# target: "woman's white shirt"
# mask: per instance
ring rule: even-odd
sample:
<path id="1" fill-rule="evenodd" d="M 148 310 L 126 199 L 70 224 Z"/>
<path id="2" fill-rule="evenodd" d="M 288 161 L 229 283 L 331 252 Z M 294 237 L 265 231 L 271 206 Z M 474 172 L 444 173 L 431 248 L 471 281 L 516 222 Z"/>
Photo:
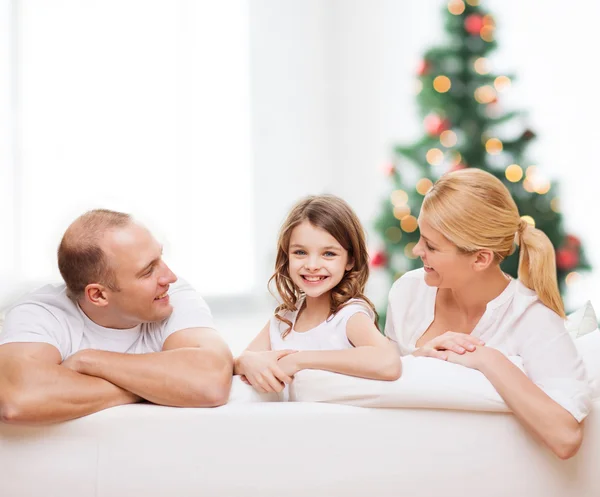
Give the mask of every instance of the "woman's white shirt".
<path id="1" fill-rule="evenodd" d="M 528 377 L 549 396 L 568 411 L 579 421 L 589 413 L 591 393 L 584 364 L 576 349 L 575 345 L 565 328 L 563 319 L 540 301 L 535 292 L 527 288 L 518 280 L 512 279 L 504 291 L 497 297 L 488 303 L 485 312 L 471 334 L 485 342 L 486 346 L 500 350 L 507 356 L 519 356 L 523 362 L 524 370 Z M 407 273 L 396 281 L 389 294 L 385 333 L 397 346 L 401 355 L 408 355 L 416 351 L 416 343 L 434 321 L 435 303 L 438 288 L 429 286 L 424 281 L 424 269 L 418 269 Z"/>

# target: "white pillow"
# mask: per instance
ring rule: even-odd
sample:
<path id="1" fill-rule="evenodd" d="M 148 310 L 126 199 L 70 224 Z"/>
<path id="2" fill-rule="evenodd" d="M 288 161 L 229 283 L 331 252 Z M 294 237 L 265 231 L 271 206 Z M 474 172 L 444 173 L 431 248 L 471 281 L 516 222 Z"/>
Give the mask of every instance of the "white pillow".
<path id="1" fill-rule="evenodd" d="M 478 371 L 437 359 L 424 357 L 405 356 L 402 358 L 403 368 L 402 377 L 396 381 L 387 381 L 371 380 L 318 370 L 304 370 L 297 373 L 290 387 L 290 400 L 297 401 L 327 402 L 366 407 L 441 408 L 446 409 L 506 412 L 510 410 L 485 376 Z"/>
<path id="2" fill-rule="evenodd" d="M 581 355 L 587 371 L 591 389 L 592 389 L 592 399 L 600 398 L 600 330 L 596 329 L 594 331 L 581 336 L 575 340 L 576 347 Z"/>
<path id="3" fill-rule="evenodd" d="M 587 301 L 585 305 L 576 311 L 568 315 L 565 321 L 565 326 L 570 335 L 574 338 L 579 338 L 597 329 L 598 329 L 598 321 L 592 305 L 590 301 Z"/>
<path id="4" fill-rule="evenodd" d="M 305 370 L 297 373 L 290 387 L 290 401 L 330 402 L 365 407 L 412 408 L 435 408 L 478 411 L 511 412 L 489 381 L 481 372 L 458 365 L 432 358 L 409 356 L 402 357 L 403 368 L 402 377 L 396 381 L 385 381 L 371 380 L 318 370 Z M 600 398 L 600 329 L 576 338 L 575 343 L 587 369 L 593 399 Z M 522 363 L 519 357 L 510 357 L 511 361 L 522 369 Z"/>
<path id="5" fill-rule="evenodd" d="M 279 394 L 273 393 L 259 393 L 251 386 L 244 383 L 241 379 L 241 377 L 236 375 L 232 380 L 232 385 L 229 398 L 228 403 L 237 403 L 268 402 L 276 402 L 280 400 Z"/>

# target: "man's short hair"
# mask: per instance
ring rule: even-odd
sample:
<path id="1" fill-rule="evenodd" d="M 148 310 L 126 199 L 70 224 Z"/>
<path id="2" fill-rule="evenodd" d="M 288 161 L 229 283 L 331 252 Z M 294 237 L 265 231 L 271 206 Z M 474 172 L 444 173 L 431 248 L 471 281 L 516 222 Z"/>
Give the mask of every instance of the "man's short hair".
<path id="1" fill-rule="evenodd" d="M 61 274 L 66 284 L 68 296 L 75 301 L 82 297 L 85 289 L 88 284 L 96 283 L 104 285 L 114 291 L 119 291 L 115 273 L 108 260 L 106 255 L 100 246 L 100 242 L 105 232 L 112 229 L 125 227 L 131 222 L 132 218 L 129 214 L 103 209 L 96 209 L 87 212 L 75 220 L 66 231 L 58 248 L 58 266 Z"/>

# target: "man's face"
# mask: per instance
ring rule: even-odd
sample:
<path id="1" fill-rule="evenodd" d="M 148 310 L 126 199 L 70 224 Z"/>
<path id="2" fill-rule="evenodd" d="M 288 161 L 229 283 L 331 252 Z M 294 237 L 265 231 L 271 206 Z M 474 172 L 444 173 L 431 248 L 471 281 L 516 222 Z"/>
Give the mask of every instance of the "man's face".
<path id="1" fill-rule="evenodd" d="M 133 222 L 126 227 L 108 231 L 102 240 L 101 244 L 110 265 L 114 270 L 119 291 L 107 290 L 108 304 L 107 309 L 123 327 L 132 327 L 143 322 L 156 322 L 164 320 L 171 315 L 173 309 L 170 303 L 168 293 L 169 286 L 178 279 L 162 259 L 162 247 L 145 227 Z"/>

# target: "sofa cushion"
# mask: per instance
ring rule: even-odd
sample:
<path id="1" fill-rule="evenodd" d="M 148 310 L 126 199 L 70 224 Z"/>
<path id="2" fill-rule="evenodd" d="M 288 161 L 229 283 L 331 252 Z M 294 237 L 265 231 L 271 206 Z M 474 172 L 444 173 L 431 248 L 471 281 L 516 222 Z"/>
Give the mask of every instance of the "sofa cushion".
<path id="1" fill-rule="evenodd" d="M 565 323 L 565 327 L 573 338 L 578 338 L 598 329 L 598 321 L 593 307 L 591 301 L 587 301 L 582 307 L 567 316 Z"/>

